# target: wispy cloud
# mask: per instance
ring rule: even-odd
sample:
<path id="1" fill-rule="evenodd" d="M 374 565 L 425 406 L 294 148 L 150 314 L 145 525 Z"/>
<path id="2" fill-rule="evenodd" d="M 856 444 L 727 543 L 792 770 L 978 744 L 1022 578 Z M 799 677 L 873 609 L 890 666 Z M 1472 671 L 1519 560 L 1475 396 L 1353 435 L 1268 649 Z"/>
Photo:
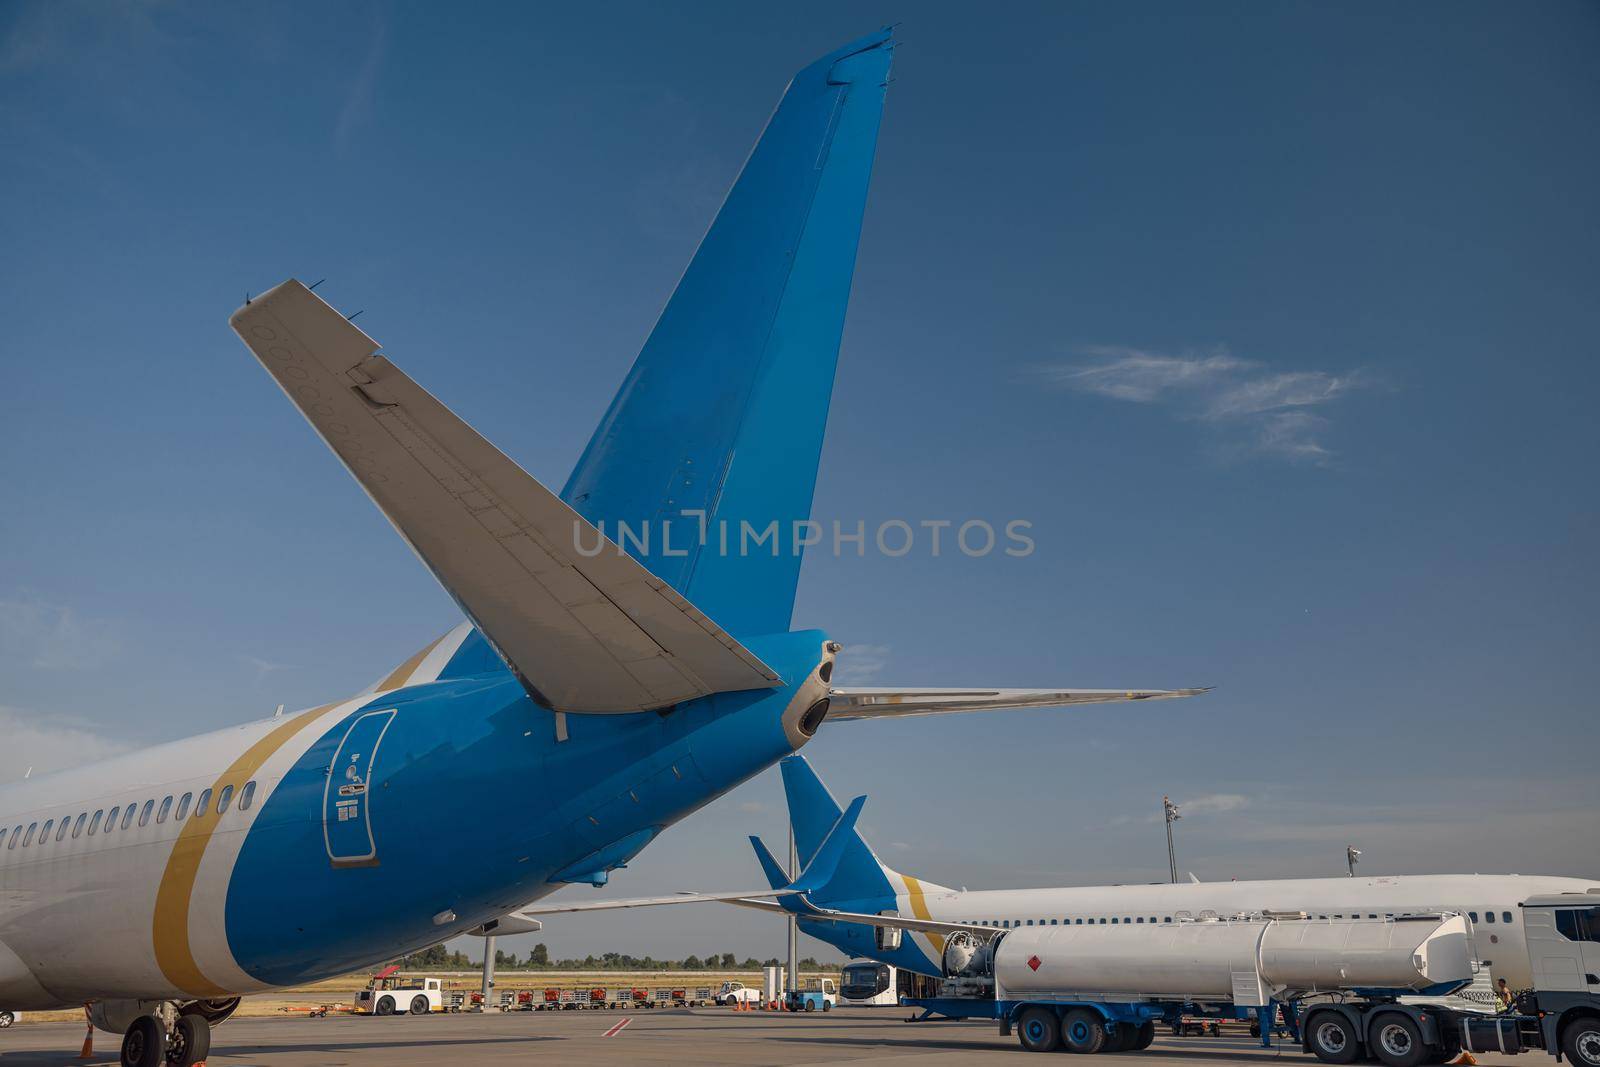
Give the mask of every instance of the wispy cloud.
<path id="1" fill-rule="evenodd" d="M 113 626 L 107 621 L 81 618 L 71 607 L 30 599 L 0 599 L 0 660 L 44 670 L 86 670 L 98 668 L 119 654 L 122 646 Z"/>
<path id="2" fill-rule="evenodd" d="M 269 674 L 279 671 L 296 669 L 291 665 L 273 662 L 249 655 L 240 655 L 239 659 L 256 670 L 254 684 L 259 687 Z"/>
<path id="3" fill-rule="evenodd" d="M 1221 793 L 1210 793 L 1175 802 L 1179 808 L 1182 815 L 1188 816 L 1204 814 L 1227 813 L 1242 810 L 1251 806 L 1251 799 L 1243 794 Z"/>
<path id="4" fill-rule="evenodd" d="M 842 683 L 866 683 L 876 680 L 889 663 L 890 645 L 847 645 L 840 655 L 835 678 Z"/>
<path id="5" fill-rule="evenodd" d="M 355 129 L 371 117 L 379 74 L 386 51 L 388 26 L 386 18 L 375 8 L 372 28 L 366 53 L 346 93 L 335 124 L 334 138 L 337 148 L 347 148 Z"/>
<path id="6" fill-rule="evenodd" d="M 129 747 L 122 743 L 106 738 L 63 716 L 47 716 L 37 712 L 0 705 L 0 736 L 6 737 L 6 744 L 0 747 L 0 782 L 16 781 L 30 770 L 38 774 L 94 761 L 119 753 Z"/>
<path id="7" fill-rule="evenodd" d="M 1341 375 L 1318 370 L 1272 372 L 1262 363 L 1237 357 L 1223 347 L 1174 355 L 1121 346 L 1091 346 L 1080 349 L 1080 360 L 1031 367 L 1031 377 L 1055 386 L 1134 403 L 1166 405 L 1182 416 L 1244 432 L 1252 451 L 1292 461 L 1328 465 L 1336 455 L 1324 442 L 1332 420 L 1310 409 L 1326 407 L 1375 382 L 1373 376 L 1364 370 Z"/>

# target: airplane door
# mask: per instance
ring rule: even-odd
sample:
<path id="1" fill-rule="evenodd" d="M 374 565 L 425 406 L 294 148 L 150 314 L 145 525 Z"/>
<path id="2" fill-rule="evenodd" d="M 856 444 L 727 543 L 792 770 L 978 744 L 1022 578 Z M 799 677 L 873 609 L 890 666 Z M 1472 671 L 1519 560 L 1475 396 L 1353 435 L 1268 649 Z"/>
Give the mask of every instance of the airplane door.
<path id="1" fill-rule="evenodd" d="M 369 786 L 379 745 L 397 711 L 390 709 L 365 713 L 352 723 L 334 755 L 325 786 L 324 813 L 324 834 L 327 851 L 333 867 L 367 867 L 379 864 L 371 819 Z"/>

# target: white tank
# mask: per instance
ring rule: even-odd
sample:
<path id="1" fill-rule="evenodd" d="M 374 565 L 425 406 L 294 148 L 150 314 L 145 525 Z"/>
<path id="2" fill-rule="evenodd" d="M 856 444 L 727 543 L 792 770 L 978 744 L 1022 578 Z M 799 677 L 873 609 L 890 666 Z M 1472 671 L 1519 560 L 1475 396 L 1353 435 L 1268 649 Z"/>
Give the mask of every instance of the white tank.
<path id="1" fill-rule="evenodd" d="M 1183 998 L 1260 1003 L 1280 993 L 1355 988 L 1419 990 L 1471 978 L 1467 923 L 1462 917 L 1441 919 L 1363 920 L 1245 919 L 1138 926 L 1071 925 L 1024 928 L 1006 933 L 995 952 L 994 974 L 998 999 L 1058 997 L 1065 992 L 1100 995 L 1094 999 Z"/>

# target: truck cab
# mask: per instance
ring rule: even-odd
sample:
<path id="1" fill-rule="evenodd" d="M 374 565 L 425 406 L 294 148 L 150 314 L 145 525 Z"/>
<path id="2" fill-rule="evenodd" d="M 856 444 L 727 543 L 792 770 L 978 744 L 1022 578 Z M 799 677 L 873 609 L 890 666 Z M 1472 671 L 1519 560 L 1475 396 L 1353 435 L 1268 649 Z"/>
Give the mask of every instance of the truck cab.
<path id="1" fill-rule="evenodd" d="M 1600 896 L 1589 894 L 1562 894 L 1531 898 L 1523 904 L 1525 932 L 1534 987 L 1528 998 L 1536 1011 L 1545 1048 L 1561 1053 L 1577 1067 L 1600 1067 Z"/>
<path id="2" fill-rule="evenodd" d="M 354 1008 L 355 1013 L 383 1016 L 404 1014 L 421 1015 L 444 1010 L 444 999 L 440 979 L 397 975 L 395 966 L 373 976 L 367 987 L 357 993 Z"/>

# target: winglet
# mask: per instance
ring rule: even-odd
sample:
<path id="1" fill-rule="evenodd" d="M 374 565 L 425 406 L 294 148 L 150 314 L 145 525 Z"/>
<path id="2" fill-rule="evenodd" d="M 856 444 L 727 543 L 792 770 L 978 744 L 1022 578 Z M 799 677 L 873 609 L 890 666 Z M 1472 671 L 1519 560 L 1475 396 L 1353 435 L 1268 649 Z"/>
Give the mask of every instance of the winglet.
<path id="1" fill-rule="evenodd" d="M 790 880 L 776 859 L 758 836 L 751 835 L 749 839 L 756 853 L 757 858 L 772 889 L 776 890 L 787 888 L 790 884 Z"/>
<path id="2" fill-rule="evenodd" d="M 818 849 L 811 862 L 789 888 L 805 893 L 819 890 L 831 881 L 842 857 L 852 838 L 856 822 L 867 799 L 864 795 L 856 797 L 836 822 Z"/>

